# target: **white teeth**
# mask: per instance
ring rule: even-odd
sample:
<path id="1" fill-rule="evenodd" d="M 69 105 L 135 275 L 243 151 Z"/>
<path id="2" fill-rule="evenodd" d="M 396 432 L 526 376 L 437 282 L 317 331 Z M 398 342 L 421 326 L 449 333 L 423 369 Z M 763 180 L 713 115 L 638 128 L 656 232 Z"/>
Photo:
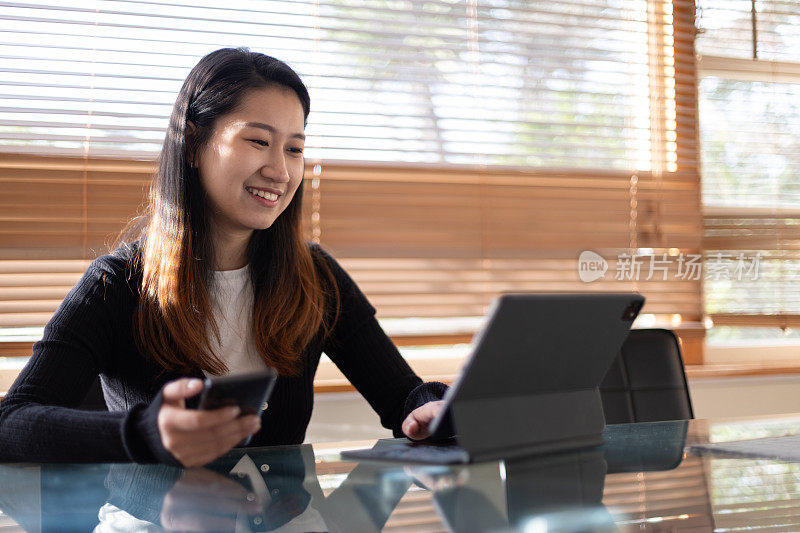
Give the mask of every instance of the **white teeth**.
<path id="1" fill-rule="evenodd" d="M 268 200 L 275 201 L 278 199 L 278 195 L 264 191 L 257 190 L 252 188 L 246 187 L 247 191 L 254 195 L 259 196 Z"/>

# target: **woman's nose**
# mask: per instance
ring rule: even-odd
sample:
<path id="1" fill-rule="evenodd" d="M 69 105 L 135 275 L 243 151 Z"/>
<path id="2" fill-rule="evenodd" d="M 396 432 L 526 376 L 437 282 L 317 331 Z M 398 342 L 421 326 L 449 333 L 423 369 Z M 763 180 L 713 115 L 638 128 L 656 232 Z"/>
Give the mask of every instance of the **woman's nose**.
<path id="1" fill-rule="evenodd" d="M 285 157 L 279 154 L 270 154 L 262 166 L 261 172 L 264 177 L 277 182 L 288 182 L 290 179 L 286 162 Z"/>

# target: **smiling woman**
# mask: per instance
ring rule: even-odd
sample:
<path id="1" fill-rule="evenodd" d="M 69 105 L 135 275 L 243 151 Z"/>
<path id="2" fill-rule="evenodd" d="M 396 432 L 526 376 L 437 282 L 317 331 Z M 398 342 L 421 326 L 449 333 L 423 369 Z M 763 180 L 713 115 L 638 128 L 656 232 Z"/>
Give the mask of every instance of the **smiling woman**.
<path id="1" fill-rule="evenodd" d="M 179 93 L 170 120 L 144 216 L 134 220 L 122 234 L 117 251 L 94 260 L 51 319 L 26 366 L 0 406 L 0 461 L 139 461 L 200 465 L 212 461 L 252 434 L 251 446 L 302 443 L 313 405 L 313 380 L 323 350 L 379 413 L 382 423 L 397 436 L 424 437 L 446 387 L 440 383 L 421 383 L 375 320 L 375 309 L 336 261 L 318 246 L 305 243 L 301 219 L 304 130 L 310 107 L 308 92 L 297 74 L 282 61 L 243 49 L 222 49 L 205 56 L 191 71 Z M 187 402 L 199 393 L 199 377 L 249 372 L 271 366 L 280 373 L 267 409 L 259 415 L 240 416 L 237 407 L 203 411 L 187 409 Z M 84 411 L 76 409 L 99 374 L 109 412 Z"/>
<path id="2" fill-rule="evenodd" d="M 253 320 L 254 356 L 289 377 L 301 373 L 299 356 L 319 331 L 327 332 L 334 316 L 325 317 L 326 306 L 335 312 L 338 289 L 325 262 L 316 261 L 305 241 L 301 215 L 302 194 L 294 194 L 302 185 L 303 164 L 301 139 L 311 105 L 304 83 L 288 65 L 266 55 L 225 48 L 202 58 L 181 87 L 170 120 L 145 217 L 123 232 L 123 240 L 140 241 L 143 277 L 142 296 L 136 308 L 134 335 L 141 349 L 169 370 L 186 372 L 197 366 L 216 375 L 233 370 L 220 358 L 224 345 L 215 350 L 209 339 L 220 341 L 227 322 L 236 324 Z M 252 279 L 238 299 L 252 300 L 252 305 L 234 310 L 241 316 L 220 319 L 212 312 L 215 296 L 208 281 L 249 265 Z M 245 187 L 269 188 L 280 193 L 279 200 L 262 205 Z M 251 332 L 242 330 L 237 337 L 251 336 Z M 252 124 L 268 125 L 268 131 Z"/>
<path id="3" fill-rule="evenodd" d="M 304 113 L 300 101 L 293 91 L 281 86 L 271 86 L 263 89 L 252 89 L 244 95 L 237 109 L 218 120 L 211 138 L 196 156 L 194 162 L 200 170 L 200 180 L 210 208 L 210 229 L 218 248 L 215 252 L 216 269 L 229 270 L 243 267 L 248 262 L 243 253 L 236 257 L 236 251 L 244 251 L 253 231 L 269 228 L 285 208 L 291 203 L 303 177 Z"/>

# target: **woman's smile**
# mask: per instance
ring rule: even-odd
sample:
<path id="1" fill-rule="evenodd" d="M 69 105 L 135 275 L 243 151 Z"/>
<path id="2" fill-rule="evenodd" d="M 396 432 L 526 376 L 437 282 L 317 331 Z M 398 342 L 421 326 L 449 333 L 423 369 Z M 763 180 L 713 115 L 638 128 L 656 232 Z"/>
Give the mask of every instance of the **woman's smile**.
<path id="1" fill-rule="evenodd" d="M 274 207 L 278 205 L 280 195 L 266 190 L 248 187 L 244 187 L 251 197 L 261 205 L 268 207 Z"/>

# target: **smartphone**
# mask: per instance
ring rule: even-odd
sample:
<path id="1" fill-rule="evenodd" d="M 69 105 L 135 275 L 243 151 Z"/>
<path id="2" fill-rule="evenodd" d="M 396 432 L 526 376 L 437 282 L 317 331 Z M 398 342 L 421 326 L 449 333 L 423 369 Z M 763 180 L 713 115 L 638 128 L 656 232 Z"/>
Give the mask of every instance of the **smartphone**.
<path id="1" fill-rule="evenodd" d="M 206 378 L 198 404 L 198 409 L 209 410 L 232 406 L 240 406 L 242 416 L 253 414 L 259 415 L 264 408 L 277 380 L 277 373 L 273 368 L 258 372 L 219 377 L 215 376 Z M 251 435 L 236 445 L 240 447 L 246 445 L 251 441 Z"/>

